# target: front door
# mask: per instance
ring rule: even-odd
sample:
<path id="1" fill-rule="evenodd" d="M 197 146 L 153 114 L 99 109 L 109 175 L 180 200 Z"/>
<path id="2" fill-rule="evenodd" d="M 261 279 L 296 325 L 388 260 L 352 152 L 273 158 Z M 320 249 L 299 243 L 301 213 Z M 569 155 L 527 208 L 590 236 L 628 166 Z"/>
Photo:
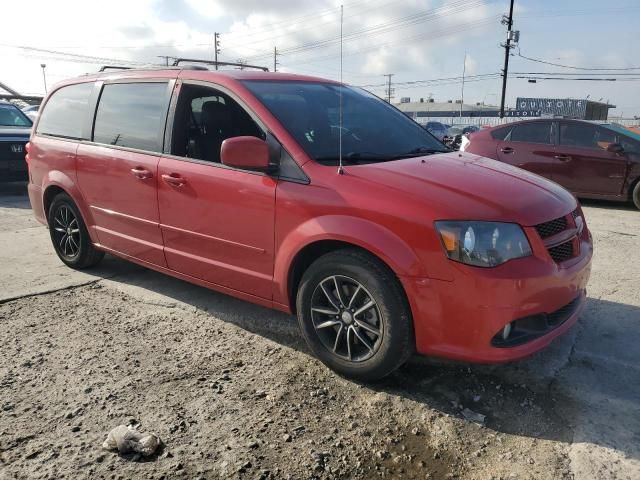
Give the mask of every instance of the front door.
<path id="1" fill-rule="evenodd" d="M 238 291 L 271 300 L 274 251 L 274 211 L 277 180 L 264 174 L 225 167 L 220 161 L 220 146 L 224 139 L 244 135 L 264 137 L 264 132 L 238 103 L 227 94 L 203 85 L 182 84 L 176 107 L 170 155 L 161 157 L 158 170 L 158 194 L 160 222 L 168 267 L 183 274 Z"/>
<path id="2" fill-rule="evenodd" d="M 157 171 L 168 104 L 169 88 L 167 81 L 138 83 L 117 83 L 104 85 L 97 108 L 94 130 L 91 143 L 79 145 L 77 152 L 77 168 L 78 184 L 95 220 L 95 230 L 100 244 L 115 251 L 155 265 L 166 266 L 159 222 L 157 199 L 158 176 Z"/>
<path id="3" fill-rule="evenodd" d="M 553 121 L 534 121 L 515 124 L 504 140 L 497 142 L 497 157 L 501 161 L 524 169 L 553 180 L 553 172 L 555 152 L 553 142 Z"/>
<path id="4" fill-rule="evenodd" d="M 623 189 L 627 166 L 627 160 L 625 155 L 607 151 L 608 145 L 616 142 L 616 135 L 613 131 L 591 124 L 579 122 L 560 122 L 559 137 L 559 144 L 557 148 L 557 156 L 559 163 L 556 168 L 555 181 L 576 194 L 595 195 L 620 195 Z"/>

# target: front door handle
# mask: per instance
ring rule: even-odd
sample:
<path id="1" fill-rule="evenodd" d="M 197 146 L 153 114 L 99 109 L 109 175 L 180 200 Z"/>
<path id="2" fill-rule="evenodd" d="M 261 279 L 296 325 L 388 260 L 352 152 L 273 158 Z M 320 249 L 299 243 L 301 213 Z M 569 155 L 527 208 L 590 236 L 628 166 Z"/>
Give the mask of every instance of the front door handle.
<path id="1" fill-rule="evenodd" d="M 181 187 L 187 183 L 185 179 L 181 176 L 180 175 L 175 173 L 170 173 L 172 174 L 162 174 L 161 177 L 165 183 L 175 187 Z"/>
<path id="2" fill-rule="evenodd" d="M 503 147 L 502 149 L 501 147 L 501 152 L 506 154 L 510 154 L 514 152 L 514 149 L 510 147 Z"/>
<path id="3" fill-rule="evenodd" d="M 571 157 L 566 155 L 555 155 L 554 158 L 562 162 L 566 162 L 571 160 Z"/>
<path id="4" fill-rule="evenodd" d="M 138 166 L 130 170 L 131 174 L 138 178 L 139 179 L 144 180 L 152 178 L 153 176 L 151 172 L 143 167 Z"/>

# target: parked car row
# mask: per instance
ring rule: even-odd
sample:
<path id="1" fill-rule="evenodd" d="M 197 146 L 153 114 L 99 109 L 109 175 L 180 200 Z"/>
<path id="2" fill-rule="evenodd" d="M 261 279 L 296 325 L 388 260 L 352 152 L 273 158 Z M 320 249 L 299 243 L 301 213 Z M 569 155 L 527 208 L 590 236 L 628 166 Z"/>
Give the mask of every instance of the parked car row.
<path id="1" fill-rule="evenodd" d="M 463 124 L 454 124 L 450 125 L 435 121 L 430 121 L 425 124 L 425 129 L 450 148 L 457 151 L 460 147 L 463 135 L 481 130 L 477 125 Z"/>

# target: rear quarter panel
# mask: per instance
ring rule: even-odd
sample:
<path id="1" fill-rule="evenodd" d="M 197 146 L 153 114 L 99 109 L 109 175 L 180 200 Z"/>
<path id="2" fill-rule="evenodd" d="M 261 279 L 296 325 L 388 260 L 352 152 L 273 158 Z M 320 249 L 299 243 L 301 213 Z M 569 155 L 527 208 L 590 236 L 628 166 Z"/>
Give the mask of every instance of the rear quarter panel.
<path id="1" fill-rule="evenodd" d="M 30 141 L 29 166 L 31 180 L 29 187 L 30 200 L 36 217 L 41 223 L 46 223 L 47 211 L 43 200 L 49 188 L 58 187 L 65 191 L 73 200 L 78 207 L 88 228 L 92 240 L 96 242 L 96 237 L 92 227 L 94 222 L 92 217 L 77 186 L 76 165 L 76 153 L 78 146 L 78 142 L 37 135 L 33 135 Z"/>

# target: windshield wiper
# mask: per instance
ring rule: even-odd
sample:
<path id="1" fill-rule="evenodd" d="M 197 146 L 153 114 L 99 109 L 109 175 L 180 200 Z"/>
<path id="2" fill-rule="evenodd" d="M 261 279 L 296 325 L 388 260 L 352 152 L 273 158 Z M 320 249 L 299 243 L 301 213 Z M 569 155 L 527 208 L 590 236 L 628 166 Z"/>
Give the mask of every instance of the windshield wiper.
<path id="1" fill-rule="evenodd" d="M 417 156 L 421 156 L 439 153 L 446 153 L 452 151 L 447 149 L 435 149 L 422 146 L 400 154 L 385 154 L 373 152 L 350 152 L 343 155 L 343 162 L 354 164 L 389 161 Z M 327 156 L 325 157 L 317 157 L 316 160 L 321 163 L 330 162 L 338 162 L 338 156 Z"/>
<path id="2" fill-rule="evenodd" d="M 418 147 L 407 152 L 402 153 L 386 157 L 389 160 L 396 160 L 398 159 L 416 157 L 430 155 L 438 153 L 448 153 L 452 151 L 448 149 L 441 149 L 425 147 Z"/>

